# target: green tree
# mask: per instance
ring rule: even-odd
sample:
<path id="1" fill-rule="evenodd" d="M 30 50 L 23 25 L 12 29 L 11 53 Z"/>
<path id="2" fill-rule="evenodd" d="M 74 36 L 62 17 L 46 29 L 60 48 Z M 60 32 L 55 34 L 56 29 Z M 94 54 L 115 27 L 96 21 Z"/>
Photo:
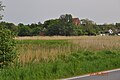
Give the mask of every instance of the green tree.
<path id="1" fill-rule="evenodd" d="M 78 36 L 83 35 L 83 31 L 82 26 L 77 26 L 75 32 L 76 30 L 76 33 Z"/>
<path id="2" fill-rule="evenodd" d="M 14 36 L 14 35 L 10 30 L 6 29 L 0 28 L 0 67 L 2 67 L 6 65 L 9 65 L 12 61 L 13 63 L 13 61 L 16 57 L 17 56 L 16 51 L 16 47 L 15 49 L 16 44 L 14 38 L 13 40 Z"/>
<path id="3" fill-rule="evenodd" d="M 42 33 L 42 28 L 40 27 L 35 27 L 37 28 L 33 28 L 31 32 L 31 35 L 34 36 L 40 35 L 41 31 Z"/>
<path id="4" fill-rule="evenodd" d="M 76 31 L 77 25 L 76 27 L 73 23 L 69 23 L 65 25 L 63 25 L 63 28 L 64 36 L 73 36 L 78 35 Z"/>
<path id="5" fill-rule="evenodd" d="M 72 21 L 72 19 L 73 19 L 71 14 L 64 14 L 66 15 L 61 15 L 59 19 L 60 20 L 60 24 L 61 24 L 63 30 L 62 31 L 63 35 L 66 36 L 71 36 L 78 35 L 77 32 L 77 26 L 74 25 Z"/>
<path id="6" fill-rule="evenodd" d="M 30 26 L 29 24 L 29 28 L 31 29 L 31 35 L 34 36 L 40 35 L 43 30 L 43 24 L 40 22 L 37 23 L 39 24 L 33 24 L 33 22 Z"/>
<path id="7" fill-rule="evenodd" d="M 72 23 L 72 15 L 70 14 L 64 14 L 66 15 L 61 15 L 59 19 L 60 19 L 63 24 Z"/>
<path id="8" fill-rule="evenodd" d="M 18 36 L 30 36 L 31 34 L 31 30 L 28 26 L 21 24 L 19 24 L 18 27 Z"/>
<path id="9" fill-rule="evenodd" d="M 58 19 L 54 19 L 56 20 L 50 20 L 45 22 L 45 25 L 44 25 L 47 30 L 46 31 L 46 35 L 52 36 L 55 35 L 62 35 L 62 30 L 63 30 L 61 25 L 60 24 L 60 20 Z"/>
<path id="10" fill-rule="evenodd" d="M 17 31 L 18 29 L 16 25 L 12 23 L 4 22 L 0 22 L 0 26 L 4 27 L 4 28 L 8 29 L 16 34 L 17 34 Z"/>
<path id="11" fill-rule="evenodd" d="M 71 22 L 72 23 L 68 22 L 65 22 L 60 19 L 54 19 L 56 20 L 51 20 L 45 21 L 44 26 L 47 30 L 46 31 L 46 35 L 51 36 L 57 35 L 66 36 L 77 35 L 76 28 L 76 26 Z"/>

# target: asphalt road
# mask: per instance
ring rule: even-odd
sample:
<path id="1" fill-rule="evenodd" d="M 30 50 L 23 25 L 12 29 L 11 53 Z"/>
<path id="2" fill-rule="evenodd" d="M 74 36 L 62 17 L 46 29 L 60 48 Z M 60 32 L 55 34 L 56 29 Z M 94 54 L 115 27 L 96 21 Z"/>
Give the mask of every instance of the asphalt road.
<path id="1" fill-rule="evenodd" d="M 75 77 L 71 78 L 63 79 L 61 80 L 120 80 L 120 69 L 116 69 L 114 70 L 106 71 L 95 73 L 90 74 L 82 76 Z"/>

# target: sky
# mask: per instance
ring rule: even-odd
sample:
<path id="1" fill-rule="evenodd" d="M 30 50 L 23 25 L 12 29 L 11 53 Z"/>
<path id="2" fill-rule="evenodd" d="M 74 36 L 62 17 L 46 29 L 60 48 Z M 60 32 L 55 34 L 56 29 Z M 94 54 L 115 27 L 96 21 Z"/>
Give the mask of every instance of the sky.
<path id="1" fill-rule="evenodd" d="M 4 12 L 1 13 L 4 15 L 3 21 L 12 22 L 16 24 L 21 23 L 28 24 L 40 22 L 44 22 L 46 20 L 52 19 L 59 18 L 60 15 L 65 14 L 71 14 L 74 16 L 72 17 L 77 17 L 81 19 L 83 19 L 87 18 L 94 21 L 95 22 L 99 24 L 104 23 L 113 23 L 120 22 L 120 0 L 1 0 L 6 7 L 5 8 Z"/>

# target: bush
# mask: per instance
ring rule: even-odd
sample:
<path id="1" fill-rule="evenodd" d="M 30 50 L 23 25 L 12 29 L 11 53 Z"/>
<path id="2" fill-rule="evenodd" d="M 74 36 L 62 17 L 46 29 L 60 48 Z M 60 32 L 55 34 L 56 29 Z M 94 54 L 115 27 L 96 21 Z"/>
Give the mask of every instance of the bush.
<path id="1" fill-rule="evenodd" d="M 16 47 L 15 49 L 16 44 L 14 39 L 12 38 L 14 38 L 14 34 L 9 30 L 1 28 L 0 29 L 0 67 L 3 67 L 9 65 L 12 61 L 13 63 L 13 61 L 16 57 L 17 56 L 16 51 Z"/>

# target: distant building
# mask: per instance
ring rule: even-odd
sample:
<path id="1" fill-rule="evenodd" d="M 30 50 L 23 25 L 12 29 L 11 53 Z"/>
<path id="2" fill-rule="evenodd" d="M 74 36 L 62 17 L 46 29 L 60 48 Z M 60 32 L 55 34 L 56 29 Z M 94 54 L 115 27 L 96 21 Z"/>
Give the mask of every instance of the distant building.
<path id="1" fill-rule="evenodd" d="M 41 36 L 45 36 L 46 28 L 42 28 L 44 29 L 38 34 Z"/>
<path id="2" fill-rule="evenodd" d="M 106 36 L 113 35 L 113 33 L 114 33 L 112 29 L 108 29 L 110 30 L 107 30 L 103 32 L 102 31 L 100 35 L 102 36 Z"/>
<path id="3" fill-rule="evenodd" d="M 79 24 L 80 26 L 80 22 L 79 18 L 73 18 L 72 21 L 74 24 L 78 26 Z"/>
<path id="4" fill-rule="evenodd" d="M 111 29 L 108 30 L 109 34 L 113 34 L 113 30 Z"/>

